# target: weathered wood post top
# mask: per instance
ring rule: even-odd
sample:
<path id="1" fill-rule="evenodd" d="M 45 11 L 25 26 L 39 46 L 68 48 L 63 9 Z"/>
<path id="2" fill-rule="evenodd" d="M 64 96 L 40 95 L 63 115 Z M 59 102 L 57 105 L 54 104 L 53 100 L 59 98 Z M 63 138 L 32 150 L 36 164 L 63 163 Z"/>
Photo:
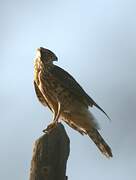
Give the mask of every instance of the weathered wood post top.
<path id="1" fill-rule="evenodd" d="M 69 139 L 64 127 L 60 122 L 57 127 L 50 133 L 45 134 L 42 136 L 37 140 L 36 140 L 33 151 L 33 155 L 31 163 L 30 175 L 30 179 L 28 180 L 65 180 L 67 179 L 66 172 L 66 166 L 70 150 Z"/>

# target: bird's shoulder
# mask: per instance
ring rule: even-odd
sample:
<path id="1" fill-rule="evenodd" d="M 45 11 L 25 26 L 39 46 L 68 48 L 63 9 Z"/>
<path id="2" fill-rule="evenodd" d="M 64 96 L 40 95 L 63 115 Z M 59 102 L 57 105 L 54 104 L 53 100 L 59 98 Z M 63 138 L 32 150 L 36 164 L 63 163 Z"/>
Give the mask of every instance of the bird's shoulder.
<path id="1" fill-rule="evenodd" d="M 93 101 L 85 91 L 75 79 L 75 78 L 66 71 L 60 67 L 56 65 L 55 64 L 51 71 L 52 74 L 58 81 L 60 83 L 66 88 L 70 91 L 77 97 L 87 105 L 87 106 L 90 105 L 92 106 L 94 101 Z"/>
<path id="2" fill-rule="evenodd" d="M 56 65 L 54 65 L 52 69 L 51 68 L 52 74 L 57 75 L 58 78 L 66 80 L 73 81 L 77 82 L 71 74 L 70 74 L 66 71 L 60 67 Z"/>

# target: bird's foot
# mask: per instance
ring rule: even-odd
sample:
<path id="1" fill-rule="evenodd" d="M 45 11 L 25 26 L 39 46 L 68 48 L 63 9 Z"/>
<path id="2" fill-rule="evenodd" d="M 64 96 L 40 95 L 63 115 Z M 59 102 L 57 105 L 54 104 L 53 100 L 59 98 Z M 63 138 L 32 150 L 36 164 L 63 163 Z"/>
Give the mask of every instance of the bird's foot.
<path id="1" fill-rule="evenodd" d="M 56 122 L 52 122 L 54 123 L 49 124 L 46 129 L 43 130 L 44 133 L 50 133 L 57 127 L 57 123 Z"/>

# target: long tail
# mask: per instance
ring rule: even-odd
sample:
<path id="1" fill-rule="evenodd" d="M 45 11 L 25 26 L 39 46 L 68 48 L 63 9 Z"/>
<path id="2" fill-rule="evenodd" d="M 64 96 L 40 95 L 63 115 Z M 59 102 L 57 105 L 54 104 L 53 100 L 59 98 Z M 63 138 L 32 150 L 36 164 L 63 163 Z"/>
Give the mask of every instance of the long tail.
<path id="1" fill-rule="evenodd" d="M 97 130 L 94 128 L 92 130 L 88 132 L 89 137 L 91 138 L 99 149 L 105 156 L 109 158 L 113 156 L 112 153 L 111 149 L 108 145 L 104 140 Z"/>

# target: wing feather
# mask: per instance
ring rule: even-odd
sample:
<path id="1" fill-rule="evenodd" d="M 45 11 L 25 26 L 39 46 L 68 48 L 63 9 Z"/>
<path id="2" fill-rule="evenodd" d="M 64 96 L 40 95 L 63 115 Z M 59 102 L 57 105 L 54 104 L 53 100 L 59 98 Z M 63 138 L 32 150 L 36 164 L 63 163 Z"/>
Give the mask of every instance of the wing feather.
<path id="1" fill-rule="evenodd" d="M 97 107 L 100 110 L 110 119 L 109 117 L 102 108 L 98 105 L 96 103 L 84 90 L 74 78 L 67 72 L 61 68 L 55 65 L 54 66 L 51 70 L 51 72 L 53 75 L 59 82 L 60 83 L 66 88 L 70 91 L 71 91 L 72 94 L 80 100 L 80 102 L 81 102 L 87 106 L 91 106 L 92 107 L 93 105 Z"/>

